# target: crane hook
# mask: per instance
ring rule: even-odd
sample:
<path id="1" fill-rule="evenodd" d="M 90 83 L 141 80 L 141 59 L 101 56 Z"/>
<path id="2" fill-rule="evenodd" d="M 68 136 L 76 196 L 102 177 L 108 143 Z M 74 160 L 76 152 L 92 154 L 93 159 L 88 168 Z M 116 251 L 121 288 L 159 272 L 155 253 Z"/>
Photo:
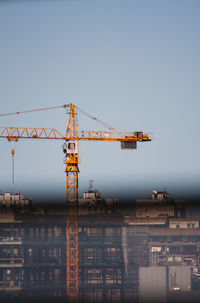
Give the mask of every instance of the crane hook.
<path id="1" fill-rule="evenodd" d="M 14 185 L 14 160 L 15 150 L 13 149 L 11 150 L 12 160 L 12 182 Z"/>

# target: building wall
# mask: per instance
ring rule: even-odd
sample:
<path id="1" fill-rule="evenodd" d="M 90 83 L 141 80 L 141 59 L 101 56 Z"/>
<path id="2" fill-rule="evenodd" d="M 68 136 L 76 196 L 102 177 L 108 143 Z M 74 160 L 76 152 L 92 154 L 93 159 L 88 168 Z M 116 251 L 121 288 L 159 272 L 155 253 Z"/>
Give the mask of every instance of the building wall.
<path id="1" fill-rule="evenodd" d="M 173 217 L 175 214 L 175 204 L 171 201 L 165 200 L 167 201 L 146 199 L 147 200 L 136 200 L 136 218 L 147 218 L 147 217 L 151 218 L 155 218 L 161 216 Z"/>
<path id="2" fill-rule="evenodd" d="M 191 289 L 191 267 L 186 266 L 182 267 L 169 267 L 169 272 L 168 276 L 169 282 L 169 290 L 186 291 L 190 291 Z"/>
<path id="3" fill-rule="evenodd" d="M 140 267 L 139 271 L 140 291 L 140 302 L 164 302 L 166 301 L 167 281 L 167 277 L 166 268 L 164 267 Z"/>

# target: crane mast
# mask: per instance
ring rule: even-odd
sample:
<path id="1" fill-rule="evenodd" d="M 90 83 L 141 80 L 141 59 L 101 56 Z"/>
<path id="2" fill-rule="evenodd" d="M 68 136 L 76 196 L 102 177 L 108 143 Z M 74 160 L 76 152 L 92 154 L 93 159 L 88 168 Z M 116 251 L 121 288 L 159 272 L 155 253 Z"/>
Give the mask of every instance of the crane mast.
<path id="1" fill-rule="evenodd" d="M 78 301 L 78 174 L 79 170 L 78 165 L 79 161 L 78 160 L 78 135 L 75 106 L 71 103 L 69 106 L 69 118 L 66 133 L 66 142 L 63 147 L 63 150 L 65 154 L 66 171 L 66 193 L 67 205 L 66 228 L 66 260 L 67 268 L 66 267 L 67 296 L 73 301 Z"/>
<path id="2" fill-rule="evenodd" d="M 78 174 L 79 170 L 78 165 L 79 161 L 78 146 L 78 134 L 76 116 L 76 112 L 75 107 L 72 103 L 68 105 L 69 109 L 69 116 L 67 128 L 66 133 L 66 142 L 63 147 L 63 150 L 65 154 L 65 158 L 66 168 L 65 170 L 66 174 L 66 198 L 68 203 L 73 203 L 77 204 L 78 202 Z"/>
<path id="3" fill-rule="evenodd" d="M 65 135 L 53 128 L 38 128 L 16 127 L 0 127 L 0 138 L 6 138 L 10 141 L 17 141 L 20 139 L 45 139 L 64 140 L 63 149 L 65 156 L 64 163 L 65 161 L 66 185 L 66 203 L 67 207 L 66 220 L 66 287 L 68 299 L 72 302 L 78 302 L 79 293 L 78 276 L 78 180 L 79 166 L 78 168 L 79 160 L 79 141 L 98 141 L 121 142 L 121 149 L 136 149 L 137 142 L 145 142 L 153 140 L 148 135 L 141 132 L 114 132 L 114 128 L 108 128 L 113 131 L 82 131 L 79 136 L 78 132 L 76 116 L 78 109 L 85 113 L 84 111 L 72 104 L 26 111 L 6 114 L 0 114 L 0 116 L 12 115 L 51 109 L 59 108 L 61 107 L 66 109 L 69 116 Z M 105 126 L 105 123 L 86 113 L 91 118 L 100 122 Z"/>

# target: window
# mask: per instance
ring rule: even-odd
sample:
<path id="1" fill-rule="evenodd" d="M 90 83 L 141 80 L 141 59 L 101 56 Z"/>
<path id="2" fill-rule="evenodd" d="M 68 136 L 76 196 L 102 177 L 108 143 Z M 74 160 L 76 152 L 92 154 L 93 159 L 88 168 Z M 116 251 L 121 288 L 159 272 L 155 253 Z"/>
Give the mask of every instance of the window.
<path id="1" fill-rule="evenodd" d="M 53 232 L 52 234 L 52 228 L 50 226 L 48 229 L 48 239 L 51 239 L 52 237 Z"/>
<path id="2" fill-rule="evenodd" d="M 28 257 L 32 257 L 32 248 L 29 248 L 28 251 Z"/>
<path id="3" fill-rule="evenodd" d="M 85 283 L 88 284 L 102 284 L 103 280 L 102 271 L 102 269 L 99 269 L 93 268 L 91 269 L 87 269 L 85 272 Z"/>
<path id="4" fill-rule="evenodd" d="M 102 248 L 88 248 L 84 249 L 84 263 L 97 263 L 102 261 Z"/>
<path id="5" fill-rule="evenodd" d="M 41 239 L 44 239 L 45 237 L 45 228 L 43 227 L 41 227 L 40 233 Z"/>
<path id="6" fill-rule="evenodd" d="M 101 236 L 102 234 L 102 229 L 100 228 L 88 228 L 88 230 L 87 231 L 89 236 Z"/>
<path id="7" fill-rule="evenodd" d="M 56 226 L 54 226 L 54 236 L 57 240 L 59 238 L 61 234 L 61 230 L 60 227 Z"/>
<path id="8" fill-rule="evenodd" d="M 105 272 L 106 272 L 106 284 L 121 284 L 121 270 L 118 268 L 107 268 Z"/>
<path id="9" fill-rule="evenodd" d="M 106 248 L 105 251 L 105 258 L 106 262 L 110 262 L 115 263 L 120 261 L 120 257 L 121 257 L 120 253 L 120 249 L 118 248 L 114 248 L 115 247 L 111 248 Z"/>

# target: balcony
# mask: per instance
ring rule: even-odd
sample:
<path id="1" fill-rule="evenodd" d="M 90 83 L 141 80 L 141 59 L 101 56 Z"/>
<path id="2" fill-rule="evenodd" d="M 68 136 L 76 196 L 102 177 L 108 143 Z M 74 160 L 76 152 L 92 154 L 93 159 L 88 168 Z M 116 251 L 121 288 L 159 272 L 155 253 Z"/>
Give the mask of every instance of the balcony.
<path id="1" fill-rule="evenodd" d="M 0 268 L 11 267 L 22 267 L 24 263 L 24 259 L 22 258 L 0 258 Z"/>
<path id="2" fill-rule="evenodd" d="M 3 236 L 5 237 L 0 237 L 0 245 L 16 245 L 14 244 L 18 245 L 21 245 L 22 243 L 22 237 L 11 237 L 7 236 L 9 237 Z"/>

